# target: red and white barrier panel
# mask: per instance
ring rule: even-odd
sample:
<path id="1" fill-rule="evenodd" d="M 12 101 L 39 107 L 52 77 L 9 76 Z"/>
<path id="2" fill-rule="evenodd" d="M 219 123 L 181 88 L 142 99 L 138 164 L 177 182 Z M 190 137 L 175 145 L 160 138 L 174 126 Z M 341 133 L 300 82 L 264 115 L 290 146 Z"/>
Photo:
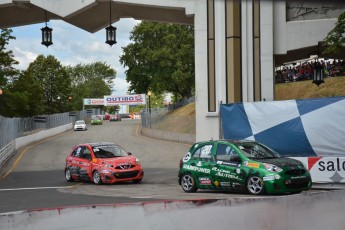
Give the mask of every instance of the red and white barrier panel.
<path id="1" fill-rule="evenodd" d="M 345 157 L 291 157 L 298 160 L 302 162 L 307 167 L 311 174 L 312 180 L 313 182 L 318 183 L 345 183 Z"/>

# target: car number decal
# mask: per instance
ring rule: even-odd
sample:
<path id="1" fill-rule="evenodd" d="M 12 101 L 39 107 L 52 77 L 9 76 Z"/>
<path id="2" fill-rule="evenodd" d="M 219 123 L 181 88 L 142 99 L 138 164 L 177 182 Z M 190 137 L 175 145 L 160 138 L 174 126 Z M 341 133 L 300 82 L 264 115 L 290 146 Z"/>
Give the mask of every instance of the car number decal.
<path id="1" fill-rule="evenodd" d="M 184 164 L 185 163 L 189 161 L 191 157 L 191 153 L 190 152 L 186 153 L 186 154 L 183 159 Z"/>

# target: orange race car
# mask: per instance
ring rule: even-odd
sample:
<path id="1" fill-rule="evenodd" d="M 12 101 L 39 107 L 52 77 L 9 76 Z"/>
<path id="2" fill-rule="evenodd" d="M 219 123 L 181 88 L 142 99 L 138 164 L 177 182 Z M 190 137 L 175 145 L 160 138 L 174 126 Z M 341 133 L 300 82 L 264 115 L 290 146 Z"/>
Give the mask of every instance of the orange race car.
<path id="1" fill-rule="evenodd" d="M 65 177 L 67 181 L 81 180 L 84 181 L 92 181 L 96 184 L 108 183 L 110 184 L 118 182 L 131 181 L 138 184 L 143 178 L 144 174 L 144 170 L 141 165 L 139 159 L 131 155 L 131 153 L 127 152 L 120 146 L 109 142 L 103 142 L 99 143 L 90 143 L 80 144 L 74 147 L 72 151 L 66 159 L 65 172 Z"/>

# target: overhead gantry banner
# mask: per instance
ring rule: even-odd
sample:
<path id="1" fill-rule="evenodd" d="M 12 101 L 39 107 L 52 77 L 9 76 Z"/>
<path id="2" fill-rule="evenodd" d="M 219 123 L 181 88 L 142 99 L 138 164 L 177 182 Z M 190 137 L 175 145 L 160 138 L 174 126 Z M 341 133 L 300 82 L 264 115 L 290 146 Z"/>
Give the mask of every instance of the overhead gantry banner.
<path id="1" fill-rule="evenodd" d="M 125 105 L 138 105 L 142 104 L 145 105 L 146 103 L 146 99 L 145 94 L 138 94 L 134 95 L 126 95 L 122 96 L 112 95 L 104 96 L 104 98 L 84 98 L 83 103 L 83 105 L 102 105 L 106 106 Z"/>

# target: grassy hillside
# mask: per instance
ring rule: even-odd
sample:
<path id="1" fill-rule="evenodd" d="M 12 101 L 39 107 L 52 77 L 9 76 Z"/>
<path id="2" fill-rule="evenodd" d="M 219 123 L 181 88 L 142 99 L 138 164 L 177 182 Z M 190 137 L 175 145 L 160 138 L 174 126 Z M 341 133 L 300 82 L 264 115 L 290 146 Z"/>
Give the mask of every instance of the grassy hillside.
<path id="1" fill-rule="evenodd" d="M 303 99 L 308 98 L 319 98 L 339 96 L 345 96 L 345 77 L 331 77 L 324 80 L 325 82 L 318 87 L 316 84 L 312 84 L 312 80 L 286 83 L 276 84 L 275 91 L 275 100 Z"/>
<path id="2" fill-rule="evenodd" d="M 318 98 L 340 96 L 345 96 L 345 77 L 333 77 L 331 78 L 326 78 L 324 83 L 318 87 L 316 84 L 312 84 L 312 80 L 296 82 L 284 83 L 275 85 L 275 100 L 305 99 L 306 98 Z M 171 112 L 166 116 L 153 128 L 157 128 L 171 131 L 175 132 L 188 133 L 195 133 L 195 102 L 186 106 L 180 108 Z"/>
<path id="3" fill-rule="evenodd" d="M 159 122 L 155 122 L 155 123 L 152 127 L 152 128 L 161 129 L 174 132 L 186 133 L 190 133 L 195 134 L 195 103 L 191 103 L 178 109 L 168 112 L 168 114 L 160 119 Z"/>

